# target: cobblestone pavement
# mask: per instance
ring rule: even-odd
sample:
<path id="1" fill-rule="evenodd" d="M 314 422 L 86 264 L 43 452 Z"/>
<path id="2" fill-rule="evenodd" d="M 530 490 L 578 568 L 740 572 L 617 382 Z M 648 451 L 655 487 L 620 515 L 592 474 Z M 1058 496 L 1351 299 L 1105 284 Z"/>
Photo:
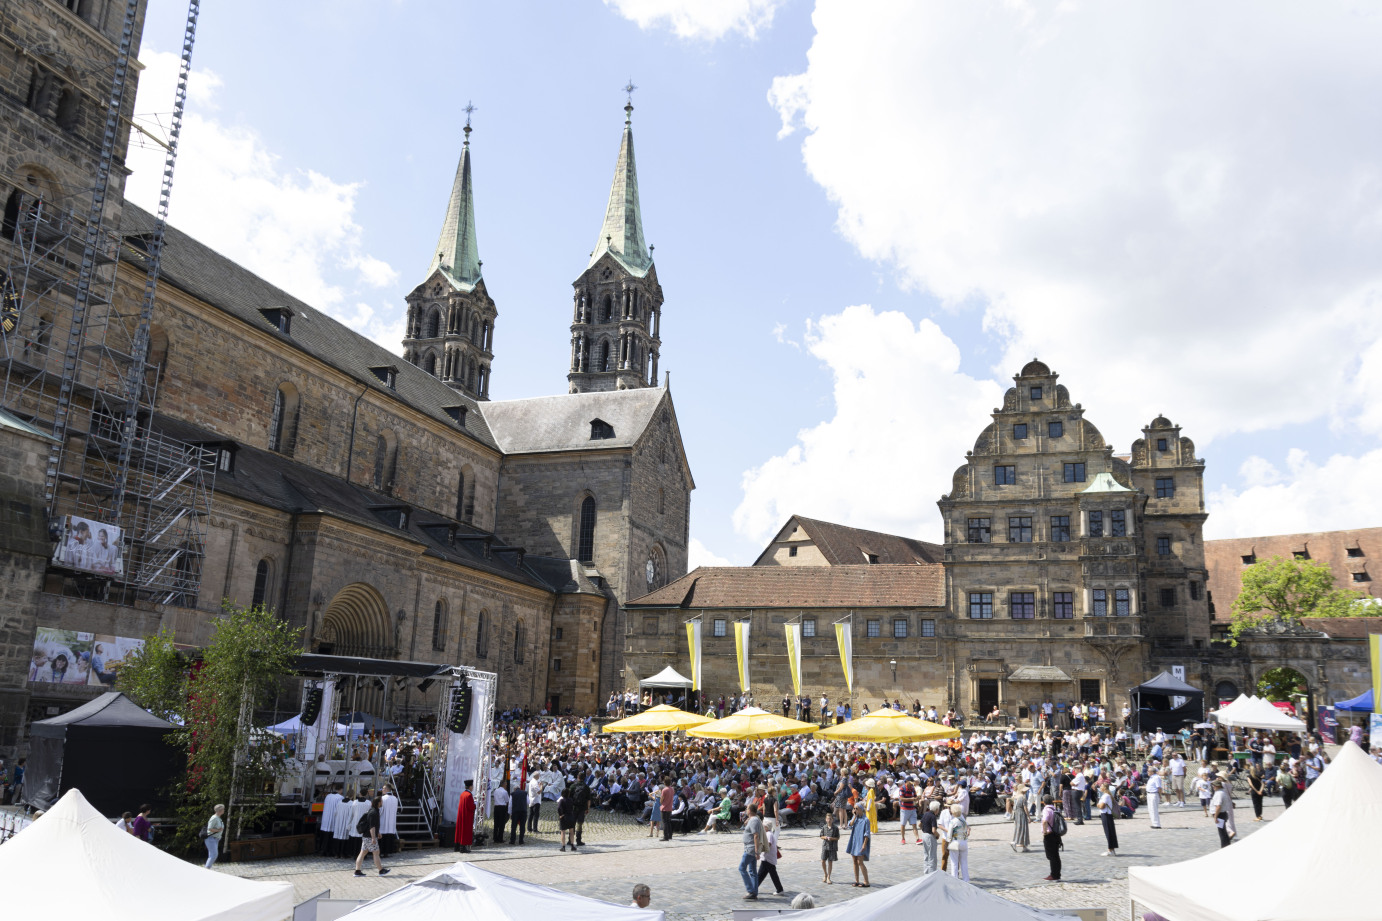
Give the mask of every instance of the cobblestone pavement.
<path id="1" fill-rule="evenodd" d="M 622 817 L 598 818 L 588 825 L 587 844 L 577 853 L 559 852 L 554 831 L 528 837 L 526 845 L 483 847 L 466 856 L 443 850 L 408 852 L 389 858 L 390 876 L 355 878 L 347 860 L 309 857 L 240 864 L 220 864 L 217 870 L 249 878 L 288 880 L 300 901 L 329 889 L 335 898 L 374 898 L 465 857 L 506 875 L 625 905 L 635 883 L 645 882 L 653 889 L 653 906 L 667 911 L 669 921 L 725 921 L 733 908 L 746 906 L 737 867 L 740 852 L 739 834 L 676 836 L 671 843 L 647 837 L 647 830 Z M 1037 838 L 1030 853 L 1015 853 L 1010 847 L 1010 826 L 998 816 L 975 818 L 970 843 L 971 882 L 1017 901 L 1043 908 L 1102 906 L 1108 908 L 1110 921 L 1129 919 L 1126 867 L 1168 863 L 1204 854 L 1218 847 L 1216 830 L 1197 806 L 1163 809 L 1163 829 L 1150 829 L 1145 809 L 1117 825 L 1121 846 L 1116 858 L 1101 857 L 1105 842 L 1099 824 L 1071 825 L 1063 853 L 1063 881 L 1041 883 L 1049 869 Z M 786 907 L 796 892 L 808 891 L 823 905 L 858 897 L 870 890 L 854 889 L 849 856 L 835 866 L 833 886 L 822 885 L 818 846 L 814 831 L 787 830 L 782 834 L 779 871 L 786 889 L 781 898 L 772 894 L 770 882 L 760 893 L 759 908 Z M 921 847 L 900 844 L 896 823 L 881 823 L 868 866 L 874 888 L 909 880 L 921 872 Z M 1250 807 L 1244 802 L 1238 809 L 1240 836 L 1264 826 L 1253 822 Z M 1264 813 L 1269 821 L 1282 811 L 1278 801 L 1270 801 Z"/>

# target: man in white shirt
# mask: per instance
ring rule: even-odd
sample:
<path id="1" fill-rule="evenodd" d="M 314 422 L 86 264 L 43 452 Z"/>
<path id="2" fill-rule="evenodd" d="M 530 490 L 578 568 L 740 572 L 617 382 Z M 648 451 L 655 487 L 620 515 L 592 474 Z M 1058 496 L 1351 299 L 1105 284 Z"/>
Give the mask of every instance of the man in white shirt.
<path id="1" fill-rule="evenodd" d="M 1187 768 L 1185 760 L 1182 754 L 1177 752 L 1171 760 L 1170 766 L 1172 789 L 1176 796 L 1176 807 L 1185 807 L 1185 787 Z"/>
<path id="2" fill-rule="evenodd" d="M 497 845 L 503 842 L 508 821 L 508 816 L 510 797 L 509 792 L 501 780 L 492 791 L 490 797 L 493 820 L 493 843 Z"/>
<path id="3" fill-rule="evenodd" d="M 1161 828 L 1160 812 L 1161 798 L 1163 786 L 1163 770 L 1156 769 L 1151 772 L 1146 785 L 1146 791 L 1150 821 L 1150 827 L 1155 828 Z"/>
<path id="4" fill-rule="evenodd" d="M 397 823 L 397 817 L 399 806 L 399 800 L 393 793 L 392 787 L 384 784 L 380 801 L 379 835 L 384 856 L 395 853 L 398 848 Z"/>
<path id="5" fill-rule="evenodd" d="M 1071 786 L 1074 793 L 1075 804 L 1074 817 L 1076 825 L 1084 825 L 1085 800 L 1088 790 L 1088 782 L 1083 770 L 1077 767 L 1072 773 Z"/>
<path id="6" fill-rule="evenodd" d="M 535 772 L 529 775 L 527 787 L 528 815 L 526 821 L 526 830 L 534 833 L 538 832 L 538 825 L 541 809 L 543 796 L 546 786 L 539 772 Z M 610 800 L 614 801 L 616 793 L 622 790 L 616 777 L 611 787 Z"/>
<path id="7" fill-rule="evenodd" d="M 339 791 L 339 784 L 332 787 L 325 797 L 323 803 L 323 807 L 317 832 L 317 853 L 329 855 L 333 849 L 332 842 L 332 830 L 335 819 L 336 811 L 342 801 L 343 797 Z"/>

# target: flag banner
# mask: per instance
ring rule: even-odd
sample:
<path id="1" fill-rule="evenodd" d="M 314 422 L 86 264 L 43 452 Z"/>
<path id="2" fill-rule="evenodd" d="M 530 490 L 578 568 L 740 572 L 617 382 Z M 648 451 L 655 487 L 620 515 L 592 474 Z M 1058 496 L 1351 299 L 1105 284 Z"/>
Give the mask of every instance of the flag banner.
<path id="1" fill-rule="evenodd" d="M 750 624 L 747 620 L 734 623 L 735 633 L 735 643 L 741 693 L 748 694 L 750 689 L 749 668 L 749 648 Z"/>
<path id="2" fill-rule="evenodd" d="M 801 624 L 786 624 L 785 626 L 789 669 L 790 667 L 794 695 L 799 697 L 801 693 Z"/>
<path id="3" fill-rule="evenodd" d="M 686 622 L 686 626 L 690 653 L 691 677 L 694 691 L 701 691 L 701 632 L 702 622 L 698 619 Z"/>
<path id="4" fill-rule="evenodd" d="M 844 675 L 847 687 L 851 693 L 853 689 L 852 680 L 852 624 L 847 621 L 835 624 L 835 631 Z"/>
<path id="5" fill-rule="evenodd" d="M 1382 635 L 1373 634 L 1369 636 L 1369 657 L 1371 665 L 1371 673 L 1373 693 L 1374 713 L 1382 713 Z"/>

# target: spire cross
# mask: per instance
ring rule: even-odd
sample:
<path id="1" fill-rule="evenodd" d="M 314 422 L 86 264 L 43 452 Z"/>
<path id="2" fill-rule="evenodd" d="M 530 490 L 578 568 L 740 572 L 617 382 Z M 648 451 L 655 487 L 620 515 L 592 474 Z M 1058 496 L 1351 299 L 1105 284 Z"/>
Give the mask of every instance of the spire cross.
<path id="1" fill-rule="evenodd" d="M 626 86 L 621 89 L 627 93 L 627 102 L 630 106 L 632 103 L 632 93 L 639 88 L 633 83 L 631 77 L 626 85 Z"/>
<path id="2" fill-rule="evenodd" d="M 464 146 L 468 147 L 469 140 L 469 136 L 472 130 L 471 123 L 471 114 L 478 109 L 469 100 L 466 105 L 462 110 L 466 115 L 466 122 L 463 130 L 465 135 Z"/>

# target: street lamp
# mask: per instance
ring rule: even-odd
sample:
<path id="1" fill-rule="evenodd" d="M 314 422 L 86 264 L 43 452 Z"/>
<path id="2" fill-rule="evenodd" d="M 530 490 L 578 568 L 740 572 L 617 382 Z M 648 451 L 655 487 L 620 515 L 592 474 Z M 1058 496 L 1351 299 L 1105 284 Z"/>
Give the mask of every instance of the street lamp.
<path id="1" fill-rule="evenodd" d="M 896 684 L 896 677 L 897 663 L 896 659 L 892 659 L 889 663 L 892 671 L 892 676 L 894 687 Z"/>

